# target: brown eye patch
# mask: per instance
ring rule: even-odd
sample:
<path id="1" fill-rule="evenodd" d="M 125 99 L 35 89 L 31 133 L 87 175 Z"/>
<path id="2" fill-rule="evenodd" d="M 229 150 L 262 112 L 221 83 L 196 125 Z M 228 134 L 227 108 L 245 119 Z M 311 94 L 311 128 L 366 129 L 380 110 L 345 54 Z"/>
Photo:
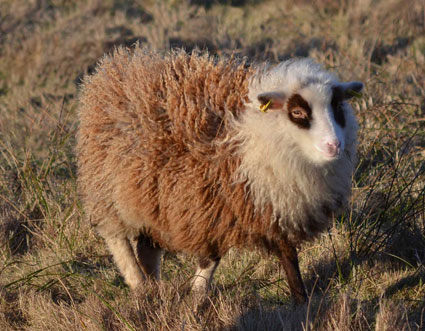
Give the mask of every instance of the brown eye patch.
<path id="1" fill-rule="evenodd" d="M 343 129 L 345 126 L 345 116 L 343 110 L 344 92 L 340 87 L 336 86 L 337 87 L 333 87 L 332 92 L 331 106 L 336 123 L 338 123 Z"/>
<path id="2" fill-rule="evenodd" d="M 259 94 L 258 99 L 262 105 L 263 105 L 269 102 L 270 101 L 270 97 L 267 95 L 260 95 Z"/>
<path id="3" fill-rule="evenodd" d="M 288 116 L 291 121 L 300 128 L 305 129 L 310 129 L 310 123 L 312 119 L 312 111 L 306 100 L 302 96 L 298 94 L 294 94 L 289 98 L 287 102 L 287 106 Z"/>

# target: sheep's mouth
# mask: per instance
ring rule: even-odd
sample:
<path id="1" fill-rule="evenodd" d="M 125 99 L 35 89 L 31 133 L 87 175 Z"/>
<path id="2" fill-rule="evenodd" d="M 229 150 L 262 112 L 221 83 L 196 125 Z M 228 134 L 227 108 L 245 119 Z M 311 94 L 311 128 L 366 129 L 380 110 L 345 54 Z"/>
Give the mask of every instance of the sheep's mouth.
<path id="1" fill-rule="evenodd" d="M 331 159 L 329 160 L 338 159 L 341 157 L 341 153 L 342 154 L 340 149 L 336 150 L 338 151 L 326 152 L 322 152 L 322 155 L 326 158 Z"/>
<path id="2" fill-rule="evenodd" d="M 330 161 L 336 160 L 340 159 L 342 154 L 342 150 L 340 147 L 333 149 L 324 149 L 319 146 L 316 145 L 314 146 L 316 149 L 325 160 Z"/>

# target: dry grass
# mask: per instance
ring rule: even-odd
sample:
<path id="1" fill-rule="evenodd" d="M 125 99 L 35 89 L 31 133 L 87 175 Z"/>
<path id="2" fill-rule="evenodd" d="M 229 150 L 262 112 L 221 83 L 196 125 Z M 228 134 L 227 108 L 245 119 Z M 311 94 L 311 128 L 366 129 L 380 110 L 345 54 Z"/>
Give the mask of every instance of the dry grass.
<path id="1" fill-rule="evenodd" d="M 394 0 L 342 0 L 300 1 L 223 1 L 85 0 L 2 0 L 0 4 L 0 330 L 314 330 L 423 330 L 425 326 L 425 178 L 425 2 Z M 148 284 L 138 293 L 130 293 L 116 269 L 102 241 L 84 220 L 76 188 L 76 173 L 74 152 L 78 85 L 83 74 L 91 71 L 98 58 L 118 44 L 130 45 L 138 40 L 161 51 L 176 46 L 205 48 L 217 55 L 235 53 L 252 61 L 265 60 L 275 62 L 293 56 L 311 56 L 338 73 L 346 80 L 357 79 L 367 83 L 363 98 L 353 101 L 360 123 L 359 163 L 353 181 L 353 199 L 346 211 L 321 238 L 303 247 L 300 254 L 302 272 L 310 295 L 309 304 L 303 307 L 292 307 L 285 278 L 275 259 L 252 252 L 231 251 L 224 259 L 218 271 L 214 288 L 206 298 L 193 297 L 186 289 L 194 268 L 191 257 L 167 255 L 164 262 L 162 285 Z"/>

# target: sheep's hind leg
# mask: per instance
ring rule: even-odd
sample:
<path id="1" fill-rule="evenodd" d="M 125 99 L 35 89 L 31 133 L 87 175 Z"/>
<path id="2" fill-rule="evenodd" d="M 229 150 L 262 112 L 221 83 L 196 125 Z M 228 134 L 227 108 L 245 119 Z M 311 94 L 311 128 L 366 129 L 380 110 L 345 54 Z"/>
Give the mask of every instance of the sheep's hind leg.
<path id="1" fill-rule="evenodd" d="M 198 262 L 198 266 L 194 277 L 192 281 L 192 290 L 199 292 L 206 292 L 209 288 L 215 271 L 220 261 L 220 258 L 211 259 L 207 258 L 200 258 Z"/>
<path id="2" fill-rule="evenodd" d="M 115 262 L 124 278 L 126 283 L 132 289 L 136 289 L 140 284 L 143 280 L 143 275 L 141 270 L 138 264 L 132 247 L 127 237 L 105 237 L 105 240 L 108 246 L 108 247 L 114 258 Z"/>
<path id="3" fill-rule="evenodd" d="M 137 261 L 144 272 L 147 276 L 154 279 L 159 282 L 160 278 L 160 267 L 161 263 L 162 249 L 155 244 L 150 237 L 141 234 L 133 240 L 134 250 L 136 254 Z"/>

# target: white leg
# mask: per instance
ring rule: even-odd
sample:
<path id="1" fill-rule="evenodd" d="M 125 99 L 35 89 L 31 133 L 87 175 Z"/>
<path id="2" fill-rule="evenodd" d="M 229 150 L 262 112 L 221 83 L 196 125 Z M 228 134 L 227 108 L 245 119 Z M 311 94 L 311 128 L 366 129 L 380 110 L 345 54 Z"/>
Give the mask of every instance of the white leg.
<path id="1" fill-rule="evenodd" d="M 192 282 L 192 290 L 199 292 L 206 292 L 210 285 L 215 271 L 221 259 L 211 260 L 201 259 Z"/>
<path id="2" fill-rule="evenodd" d="M 126 237 L 122 238 L 118 237 L 114 237 L 110 238 L 104 238 L 113 256 L 116 263 L 126 282 L 131 289 L 135 289 L 140 285 L 143 280 L 142 272 L 138 264 L 132 248 L 129 241 Z"/>

